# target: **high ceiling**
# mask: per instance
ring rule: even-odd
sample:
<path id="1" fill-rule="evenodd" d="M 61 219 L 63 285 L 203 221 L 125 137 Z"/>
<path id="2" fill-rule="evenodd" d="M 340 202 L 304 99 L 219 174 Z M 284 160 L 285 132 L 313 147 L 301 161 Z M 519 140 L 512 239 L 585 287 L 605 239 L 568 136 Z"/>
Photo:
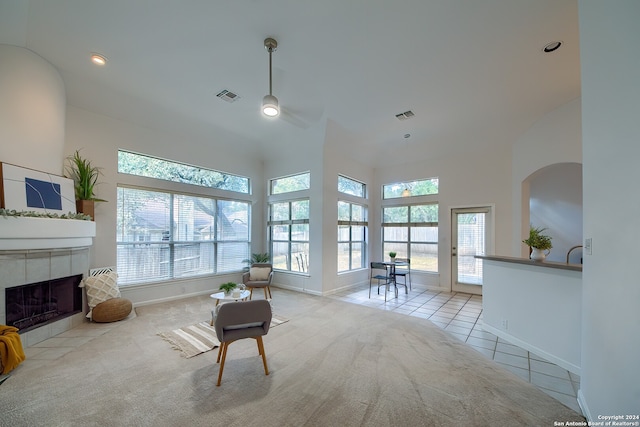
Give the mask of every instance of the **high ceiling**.
<path id="1" fill-rule="evenodd" d="M 372 165 L 408 161 L 408 156 L 390 156 L 391 151 L 410 154 L 410 160 L 479 150 L 494 145 L 507 146 L 544 114 L 581 95 L 577 0 L 189 0 L 29 0 L 25 23 L 24 44 L 59 68 L 65 84 L 69 104 L 145 126 L 179 134 L 192 135 L 224 144 L 225 135 L 236 135 L 248 146 L 262 151 L 265 156 L 282 155 L 281 149 L 304 150 L 308 144 L 323 144 L 327 119 L 353 133 L 354 144 L 345 147 L 345 151 Z M 268 93 L 268 54 L 262 43 L 267 36 L 277 39 L 279 46 L 273 57 L 274 76 L 273 93 L 289 113 L 271 121 L 258 112 L 262 97 Z M 90 52 L 104 53 L 109 62 L 102 69 L 89 63 Z M 225 88 L 241 97 L 231 104 L 215 95 Z M 562 40 L 562 47 L 553 53 L 541 52 L 546 43 Z M 402 122 L 394 116 L 410 109 L 416 116 Z"/>

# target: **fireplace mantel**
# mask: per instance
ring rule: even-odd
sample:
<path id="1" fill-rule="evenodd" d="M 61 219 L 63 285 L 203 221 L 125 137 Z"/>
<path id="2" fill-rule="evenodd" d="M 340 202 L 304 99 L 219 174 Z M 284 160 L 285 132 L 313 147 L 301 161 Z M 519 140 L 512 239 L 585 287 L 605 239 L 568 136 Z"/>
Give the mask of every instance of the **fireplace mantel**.
<path id="1" fill-rule="evenodd" d="M 46 250 L 50 249 L 88 247 L 92 245 L 92 240 L 96 233 L 96 223 L 92 221 L 66 219 L 31 217 L 0 217 L 0 251 Z"/>

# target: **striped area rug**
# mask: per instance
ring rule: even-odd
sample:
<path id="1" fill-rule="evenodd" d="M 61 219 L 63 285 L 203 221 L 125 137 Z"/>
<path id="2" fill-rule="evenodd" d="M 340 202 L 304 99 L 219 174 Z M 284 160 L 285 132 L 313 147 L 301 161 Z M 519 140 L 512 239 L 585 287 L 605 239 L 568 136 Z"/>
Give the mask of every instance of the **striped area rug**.
<path id="1" fill-rule="evenodd" d="M 186 358 L 190 358 L 218 347 L 220 343 L 216 336 L 215 330 L 214 326 L 210 326 L 210 321 L 204 321 L 198 323 L 170 331 L 156 334 L 171 344 L 173 348 L 180 351 L 182 356 Z M 270 328 L 272 328 L 288 321 L 288 320 L 273 314 Z"/>

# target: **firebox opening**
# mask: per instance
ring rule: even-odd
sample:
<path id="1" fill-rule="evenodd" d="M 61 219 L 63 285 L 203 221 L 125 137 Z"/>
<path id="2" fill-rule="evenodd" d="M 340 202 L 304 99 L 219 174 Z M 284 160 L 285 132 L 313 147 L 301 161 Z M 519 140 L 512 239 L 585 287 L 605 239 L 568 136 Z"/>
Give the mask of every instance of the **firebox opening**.
<path id="1" fill-rule="evenodd" d="M 82 279 L 82 274 L 19 286 L 5 288 L 6 304 L 6 324 L 18 328 L 20 334 L 47 324 L 73 315 L 82 311 L 82 290 L 79 286 Z"/>

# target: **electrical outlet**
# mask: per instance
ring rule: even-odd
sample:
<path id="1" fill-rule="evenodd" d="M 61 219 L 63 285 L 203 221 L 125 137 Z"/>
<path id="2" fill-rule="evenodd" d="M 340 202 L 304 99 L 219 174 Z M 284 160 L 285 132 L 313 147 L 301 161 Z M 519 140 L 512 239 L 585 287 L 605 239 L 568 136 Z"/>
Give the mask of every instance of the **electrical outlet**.
<path id="1" fill-rule="evenodd" d="M 506 319 L 502 319 L 501 322 L 501 327 L 506 330 L 507 328 L 508 330 L 508 320 Z"/>

